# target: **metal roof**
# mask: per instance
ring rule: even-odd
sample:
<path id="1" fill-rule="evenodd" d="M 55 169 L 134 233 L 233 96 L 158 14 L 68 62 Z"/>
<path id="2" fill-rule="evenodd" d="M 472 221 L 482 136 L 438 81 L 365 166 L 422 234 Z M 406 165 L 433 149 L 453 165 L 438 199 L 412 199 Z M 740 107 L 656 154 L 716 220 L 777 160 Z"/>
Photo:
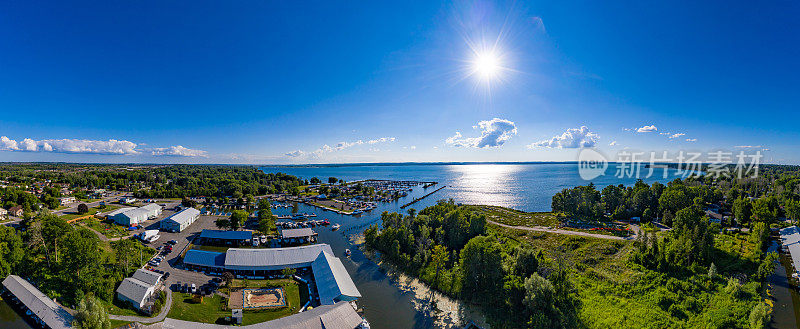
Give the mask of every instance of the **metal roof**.
<path id="1" fill-rule="evenodd" d="M 105 215 L 112 217 L 122 213 L 126 212 L 130 210 L 136 209 L 137 208 L 129 207 L 123 207 L 110 212 Z"/>
<path id="2" fill-rule="evenodd" d="M 281 234 L 283 238 L 289 238 L 306 237 L 316 235 L 316 233 L 310 228 L 299 228 L 295 229 L 285 229 L 281 230 Z"/>
<path id="3" fill-rule="evenodd" d="M 181 225 L 185 224 L 197 217 L 200 213 L 200 211 L 194 208 L 187 208 L 183 210 L 164 219 L 164 221 L 171 221 Z"/>
<path id="4" fill-rule="evenodd" d="M 161 329 L 232 329 L 236 328 L 241 329 L 354 329 L 360 326 L 363 320 L 348 302 L 340 302 L 333 305 L 324 305 L 310 310 L 274 320 L 245 326 L 231 326 L 199 323 L 167 318 L 161 324 Z M 248 316 L 245 312 L 244 317 Z"/>
<path id="5" fill-rule="evenodd" d="M 208 251 L 192 249 L 187 251 L 184 257 L 184 263 L 186 264 L 209 267 L 224 267 L 225 265 L 226 254 L 217 252 Z"/>
<path id="6" fill-rule="evenodd" d="M 71 323 L 74 317 L 27 281 L 16 275 L 10 275 L 4 279 L 2 283 L 5 288 L 18 299 L 33 313 L 46 324 L 49 328 L 53 329 L 72 328 Z"/>
<path id="7" fill-rule="evenodd" d="M 353 300 L 362 297 L 340 259 L 322 251 L 312 264 L 312 270 L 315 280 L 321 304 L 329 305 L 335 303 L 335 299 L 344 300 Z"/>
<path id="8" fill-rule="evenodd" d="M 133 278 L 145 283 L 152 285 L 155 285 L 162 276 L 161 274 L 152 271 L 141 269 L 137 269 L 134 273 L 132 277 Z"/>
<path id="9" fill-rule="evenodd" d="M 252 231 L 233 231 L 215 230 L 203 229 L 200 235 L 200 238 L 212 239 L 231 240 L 248 240 L 252 238 Z"/>
<path id="10" fill-rule="evenodd" d="M 291 267 L 310 266 L 321 252 L 326 251 L 332 254 L 333 252 L 328 244 L 316 244 L 307 246 L 280 248 L 256 249 L 229 248 L 225 260 L 225 268 L 230 269 L 255 270 L 276 270 Z"/>
<path id="11" fill-rule="evenodd" d="M 790 253 L 792 261 L 795 271 L 800 271 L 800 231 L 797 226 L 791 226 L 780 230 L 781 242 L 782 246 L 787 247 Z"/>
<path id="12" fill-rule="evenodd" d="M 146 296 L 149 289 L 153 287 L 153 286 L 134 278 L 125 278 L 122 282 L 118 288 L 117 288 L 116 292 L 129 299 L 135 301 L 140 304 L 142 304 Z"/>

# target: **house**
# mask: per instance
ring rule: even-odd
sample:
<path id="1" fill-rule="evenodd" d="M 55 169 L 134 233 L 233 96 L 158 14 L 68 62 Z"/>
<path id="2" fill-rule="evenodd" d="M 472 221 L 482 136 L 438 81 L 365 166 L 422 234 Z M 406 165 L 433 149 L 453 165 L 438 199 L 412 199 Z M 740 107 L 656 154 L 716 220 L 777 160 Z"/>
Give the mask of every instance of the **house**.
<path id="1" fill-rule="evenodd" d="M 123 204 L 129 204 L 133 203 L 137 201 L 137 199 L 132 197 L 122 197 L 119 202 Z"/>
<path id="2" fill-rule="evenodd" d="M 160 223 L 160 228 L 162 231 L 175 232 L 180 232 L 196 221 L 200 214 L 200 211 L 194 208 L 187 208 L 162 220 Z"/>
<path id="3" fill-rule="evenodd" d="M 8 211 L 6 209 L 2 208 L 0 208 L 0 219 L 3 219 L 8 218 Z"/>
<path id="4" fill-rule="evenodd" d="M 312 242 L 316 241 L 317 234 L 310 228 L 299 228 L 295 229 L 281 229 L 281 242 L 288 244 L 300 244 L 305 243 Z"/>
<path id="5" fill-rule="evenodd" d="M 8 214 L 11 216 L 20 217 L 22 217 L 24 211 L 23 210 L 22 206 L 14 206 L 8 210 Z"/>
<path id="6" fill-rule="evenodd" d="M 161 274 L 138 268 L 132 277 L 124 279 L 116 291 L 118 299 L 124 302 L 130 302 L 136 309 L 141 310 L 154 298 L 157 285 L 161 282 Z"/>
<path id="7" fill-rule="evenodd" d="M 65 206 L 69 204 L 74 203 L 76 202 L 76 198 L 71 196 L 67 197 L 64 197 L 60 198 L 60 204 L 61 206 Z"/>

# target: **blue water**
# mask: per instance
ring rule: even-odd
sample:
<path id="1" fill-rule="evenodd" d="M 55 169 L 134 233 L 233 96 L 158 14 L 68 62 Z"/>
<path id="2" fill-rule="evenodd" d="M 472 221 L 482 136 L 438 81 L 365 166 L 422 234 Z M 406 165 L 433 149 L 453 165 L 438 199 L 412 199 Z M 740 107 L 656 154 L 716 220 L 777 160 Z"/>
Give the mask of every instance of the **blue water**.
<path id="1" fill-rule="evenodd" d="M 577 164 L 431 164 L 300 166 L 262 167 L 263 171 L 270 173 L 282 172 L 306 179 L 316 177 L 327 183 L 327 177 L 335 177 L 349 181 L 372 179 L 438 181 L 438 185 L 424 189 L 418 185 L 408 196 L 394 202 L 378 204 L 378 208 L 357 216 L 346 216 L 303 204 L 295 204 L 290 208 L 273 209 L 273 214 L 282 215 L 297 213 L 316 213 L 319 219 L 327 219 L 332 223 L 342 224 L 342 228 L 337 231 L 322 227 L 314 228 L 319 235 L 320 242 L 329 244 L 345 266 L 362 295 L 358 302 L 373 328 L 384 329 L 429 328 L 433 327 L 431 319 L 414 309 L 412 294 L 400 290 L 395 279 L 389 276 L 379 267 L 363 255 L 350 241 L 371 225 L 380 224 L 380 214 L 384 211 L 404 212 L 401 205 L 445 185 L 448 187 L 409 207 L 419 210 L 442 199 L 452 198 L 457 202 L 469 204 L 483 204 L 503 206 L 525 211 L 549 211 L 552 196 L 563 189 L 591 183 L 580 178 Z M 605 175 L 591 181 L 599 188 L 612 184 L 633 185 L 637 179 L 628 177 L 620 178 L 615 176 L 617 169 L 613 163 L 606 171 Z M 657 169 L 653 177 L 642 179 L 649 184 L 656 181 L 666 182 L 678 177 L 675 170 L 667 170 L 668 178 L 663 178 L 663 169 Z M 353 250 L 350 258 L 344 255 L 345 249 Z"/>
<path id="2" fill-rule="evenodd" d="M 445 189 L 436 193 L 422 202 L 415 204 L 414 208 L 421 209 L 434 203 L 438 200 L 452 198 L 457 202 L 469 204 L 483 204 L 501 206 L 527 211 L 550 211 L 552 196 L 563 189 L 593 183 L 600 189 L 611 184 L 620 184 L 631 185 L 636 182 L 636 178 L 624 176 L 619 179 L 616 174 L 618 169 L 614 163 L 607 168 L 605 174 L 591 181 L 581 180 L 576 163 L 529 163 L 527 164 L 423 164 L 373 165 L 299 166 L 262 167 L 265 172 L 280 172 L 297 176 L 306 179 L 317 177 L 326 182 L 328 177 L 335 177 L 349 181 L 368 179 L 435 181 L 439 182 L 438 186 L 447 185 Z M 655 169 L 652 177 L 642 179 L 648 183 L 659 181 L 666 182 L 678 177 L 676 170 L 668 169 L 667 174 L 668 178 L 663 179 L 663 169 Z M 647 175 L 648 169 L 642 167 L 642 177 Z M 407 199 L 421 195 L 426 193 L 415 193 Z M 413 192 L 418 192 L 422 188 L 418 188 Z"/>

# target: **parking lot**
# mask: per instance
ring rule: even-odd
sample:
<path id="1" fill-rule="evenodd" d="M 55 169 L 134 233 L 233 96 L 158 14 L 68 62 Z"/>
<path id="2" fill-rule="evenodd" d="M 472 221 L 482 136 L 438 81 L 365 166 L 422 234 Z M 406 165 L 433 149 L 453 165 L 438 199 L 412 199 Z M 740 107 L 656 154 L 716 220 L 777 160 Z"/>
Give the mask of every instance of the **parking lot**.
<path id="1" fill-rule="evenodd" d="M 204 229 L 216 229 L 215 221 L 219 217 L 201 215 L 195 222 L 181 232 L 176 233 L 166 232 L 159 232 L 160 237 L 158 240 L 148 244 L 149 247 L 157 248 L 172 240 L 176 241 L 171 252 L 164 256 L 164 260 L 157 266 L 151 268 L 170 273 L 166 281 L 167 286 L 171 287 L 178 282 L 182 284 L 187 283 L 194 283 L 199 289 L 201 285 L 208 283 L 213 277 L 197 272 L 182 269 L 181 262 L 181 255 L 189 245 L 200 233 Z M 170 212 L 166 215 L 162 214 L 159 218 L 165 218 L 174 213 L 172 210 L 165 209 L 164 213 Z M 158 229 L 158 222 L 146 226 L 146 229 Z"/>

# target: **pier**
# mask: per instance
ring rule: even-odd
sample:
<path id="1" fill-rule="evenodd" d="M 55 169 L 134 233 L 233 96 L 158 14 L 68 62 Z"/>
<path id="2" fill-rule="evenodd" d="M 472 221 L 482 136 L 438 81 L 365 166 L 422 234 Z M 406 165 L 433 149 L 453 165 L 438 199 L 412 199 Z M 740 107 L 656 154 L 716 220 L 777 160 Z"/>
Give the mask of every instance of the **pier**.
<path id="1" fill-rule="evenodd" d="M 447 186 L 443 186 L 429 193 L 424 195 L 421 197 L 413 199 L 412 201 L 401 206 L 400 208 L 403 209 L 427 197 L 445 188 Z"/>

